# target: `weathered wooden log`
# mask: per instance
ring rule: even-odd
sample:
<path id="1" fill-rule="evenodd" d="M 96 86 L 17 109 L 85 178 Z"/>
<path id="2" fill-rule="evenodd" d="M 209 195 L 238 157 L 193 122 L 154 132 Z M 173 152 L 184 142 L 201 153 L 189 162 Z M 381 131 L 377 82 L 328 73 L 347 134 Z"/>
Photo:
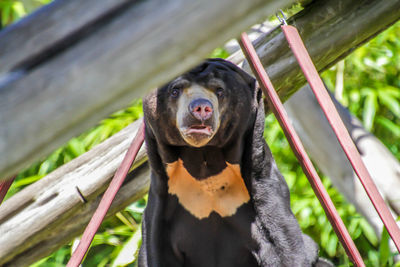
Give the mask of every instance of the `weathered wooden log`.
<path id="1" fill-rule="evenodd" d="M 39 181 L 28 187 L 3 203 L 0 207 L 0 266 L 25 266 L 45 256 L 71 240 L 82 232 L 97 206 L 101 197 L 116 169 L 120 164 L 127 149 L 140 125 L 141 119 L 132 124 L 86 153 L 57 169 Z M 117 196 L 108 214 L 113 214 L 139 198 L 147 192 L 149 184 L 149 170 L 146 161 L 145 149 L 142 147 L 133 165 L 134 171 L 129 174 Z"/>
<path id="2" fill-rule="evenodd" d="M 322 71 L 332 66 L 357 48 L 400 19 L 400 0 L 363 0 L 359 1 L 345 0 L 318 0 L 311 3 L 303 10 L 289 19 L 289 23 L 297 27 L 312 59 L 318 71 Z M 306 81 L 279 27 L 274 30 L 259 37 L 254 43 L 258 54 L 282 100 L 286 101 L 290 96 L 304 85 Z M 243 60 L 243 55 L 239 52 L 233 57 L 236 63 Z M 243 68 L 250 70 L 246 62 Z"/>
<path id="3" fill-rule="evenodd" d="M 143 1 L 121 0 L 59 0 L 0 33 L 0 56 L 4 66 L 0 71 L 0 179 L 4 179 L 63 144 L 70 138 L 82 132 L 112 112 L 127 106 L 135 98 L 142 97 L 147 91 L 165 82 L 199 62 L 216 47 L 282 7 L 294 2 L 296 0 L 223 0 L 217 1 L 151 0 Z"/>
<path id="4" fill-rule="evenodd" d="M 58 187 L 58 183 L 62 184 L 62 189 L 56 197 L 60 199 L 64 194 L 69 194 L 69 197 L 63 197 L 61 201 L 78 203 L 80 199 L 75 187 L 81 181 L 97 175 L 99 179 L 109 180 L 118 164 L 114 162 L 112 166 L 105 163 L 119 155 L 120 160 L 134 134 L 132 130 L 131 138 L 126 137 L 125 147 L 117 145 L 124 140 L 118 134 L 105 141 L 115 144 L 108 147 L 113 147 L 114 156 L 103 159 L 101 155 L 108 155 L 108 152 L 99 150 L 93 153 L 90 151 L 47 176 L 37 183 L 28 187 L 11 198 L 0 207 L 0 233 L 8 233 L 4 240 L 0 234 L 0 251 L 8 249 L 6 253 L 0 255 L 0 264 L 9 265 L 16 263 L 20 266 L 26 265 L 53 251 L 58 247 L 72 240 L 72 234 L 63 236 L 60 229 L 67 229 L 74 226 L 63 224 L 73 222 L 78 227 L 72 231 L 76 234 L 82 231 L 89 218 L 84 216 L 73 216 L 77 211 L 72 204 L 70 207 L 71 213 L 66 210 L 62 213 L 57 209 L 51 209 L 43 202 L 42 209 L 32 196 L 33 192 L 49 188 Z M 376 0 L 367 2 L 371 10 L 366 9 L 366 1 L 352 1 L 353 6 L 348 5 L 349 11 L 337 7 L 337 1 L 321 1 L 313 5 L 319 6 L 322 2 L 329 11 L 330 20 L 315 19 L 316 15 L 321 15 L 321 10 L 313 6 L 306 8 L 299 16 L 302 21 L 302 32 L 307 32 L 305 40 L 309 49 L 315 45 L 320 47 L 319 53 L 326 53 L 327 57 L 320 56 L 318 60 L 323 62 L 322 66 L 327 67 L 332 64 L 342 56 L 352 50 L 352 46 L 357 46 L 389 25 L 386 18 L 390 17 L 394 20 L 398 19 L 399 9 L 393 9 L 396 3 L 390 0 L 383 2 Z M 348 26 L 344 17 L 349 15 L 348 12 L 355 12 L 359 9 L 363 10 L 375 20 L 376 27 L 360 27 L 360 23 L 356 23 L 360 31 L 359 35 L 366 38 L 356 38 L 350 35 L 345 37 L 347 51 L 344 46 L 339 50 L 344 53 L 340 55 L 333 50 L 324 51 L 318 42 L 308 42 L 308 37 L 318 41 L 318 36 L 314 36 L 312 32 L 320 28 L 329 29 L 324 23 L 335 28 Z M 283 39 L 279 38 L 274 31 L 275 38 L 266 37 L 265 43 L 270 45 L 272 49 L 264 49 L 259 40 L 260 54 L 265 60 L 277 53 L 290 58 L 286 45 Z M 88 207 L 84 212 L 92 214 L 96 207 L 89 201 L 98 197 L 105 190 L 106 180 L 103 184 L 99 184 L 97 188 L 92 190 L 94 193 L 87 204 L 74 204 L 80 205 L 81 209 Z M 284 66 L 290 71 L 296 64 L 293 58 L 286 66 L 282 62 L 277 61 L 278 66 L 272 66 L 273 69 L 282 69 L 281 75 L 284 75 Z M 340 35 L 341 31 L 327 31 L 333 43 L 344 37 Z M 39 223 L 34 227 L 23 222 L 30 216 Z M 142 195 L 134 192 L 126 195 L 117 194 L 119 198 L 135 198 L 135 194 Z M 288 71 L 286 78 L 289 81 L 299 73 Z M 274 77 L 276 87 L 279 88 L 283 81 L 278 79 L 275 72 Z M 92 168 L 84 162 L 90 162 L 97 165 Z M 48 218 L 53 222 L 47 225 L 43 221 Z M 24 225 L 20 228 L 9 227 L 18 224 Z M 64 217 L 73 217 L 74 220 L 66 221 Z M 239 63 L 240 56 L 231 59 Z M 36 209 L 29 211 L 30 205 L 35 205 Z M 317 14 L 310 12 L 307 8 L 312 8 Z M 298 87 L 301 83 L 295 82 L 294 88 Z M 79 169 L 87 173 L 84 175 L 79 173 Z M 311 24 L 304 24 L 309 18 Z M 315 58 L 315 49 L 311 49 L 313 54 Z M 78 172 L 74 176 L 73 173 L 76 168 Z M 379 4 L 384 8 L 375 8 Z M 365 21 L 365 17 L 361 17 L 360 21 Z M 67 206 L 58 201 L 58 205 Z M 73 179 L 76 182 L 66 182 Z M 350 41 L 356 39 L 355 44 Z M 8 228 L 1 228 L 6 224 Z M 287 51 L 283 54 L 279 51 Z M 322 65 L 318 61 L 317 66 Z M 34 253 L 40 250 L 40 254 Z M 392 15 L 397 13 L 397 17 Z M 59 177 L 57 182 L 55 177 Z M 389 2 L 392 6 L 388 7 Z M 25 241 L 28 245 L 24 245 Z"/>

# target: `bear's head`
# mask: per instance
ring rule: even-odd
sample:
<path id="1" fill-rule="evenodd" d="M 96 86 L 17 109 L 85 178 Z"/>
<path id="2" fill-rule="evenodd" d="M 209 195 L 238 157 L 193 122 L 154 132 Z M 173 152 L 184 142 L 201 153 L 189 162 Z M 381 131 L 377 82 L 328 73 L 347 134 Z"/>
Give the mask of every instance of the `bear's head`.
<path id="1" fill-rule="evenodd" d="M 222 59 L 209 59 L 163 86 L 144 99 L 144 110 L 147 126 L 151 128 L 158 142 L 170 145 L 181 146 L 202 147 L 208 145 L 222 147 L 227 143 L 241 137 L 247 129 L 253 125 L 258 104 L 262 94 L 256 87 L 256 82 L 254 78 L 238 67 L 230 62 Z"/>

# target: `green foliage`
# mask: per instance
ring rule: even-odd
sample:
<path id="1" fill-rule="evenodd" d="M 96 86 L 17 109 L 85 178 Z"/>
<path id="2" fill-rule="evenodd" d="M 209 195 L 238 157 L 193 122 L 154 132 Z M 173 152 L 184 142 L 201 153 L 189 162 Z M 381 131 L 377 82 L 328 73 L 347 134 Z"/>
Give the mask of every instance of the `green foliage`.
<path id="1" fill-rule="evenodd" d="M 355 51 L 345 59 L 344 84 L 344 88 L 342 104 L 348 107 L 351 112 L 361 119 L 365 127 L 381 140 L 393 153 L 400 160 L 400 142 L 397 141 L 400 136 L 400 40 L 399 36 L 400 28 L 400 23 L 398 22 L 389 29 Z M 323 73 L 323 77 L 329 88 L 335 88 L 336 76 L 337 69 L 335 67 Z"/>
<path id="2" fill-rule="evenodd" d="M 319 245 L 320 249 L 320 256 L 327 258 L 334 262 L 336 266 L 351 266 L 349 260 L 325 214 L 324 210 L 320 204 L 289 145 L 275 117 L 271 114 L 266 119 L 264 136 L 271 150 L 279 168 L 286 180 L 289 186 L 291 194 L 291 204 L 292 210 L 299 222 L 300 226 L 304 232 L 311 236 Z M 357 213 L 354 207 L 346 201 L 343 197 L 332 185 L 329 179 L 320 174 L 324 186 L 327 190 L 341 217 L 357 247 L 358 247 L 367 266 L 393 266 L 393 258 L 388 246 L 388 238 L 384 239 L 379 243 L 373 229 L 363 217 Z M 385 265 L 386 261 L 389 265 Z"/>
<path id="3" fill-rule="evenodd" d="M 95 237 L 91 246 L 91 248 L 85 260 L 85 266 L 113 266 L 132 266 L 133 263 L 137 258 L 138 249 L 141 243 L 141 218 L 148 198 L 146 197 L 130 205 L 121 212 L 117 213 L 115 217 L 104 222 Z M 66 260 L 68 260 L 70 256 L 68 253 Z"/>
<path id="4" fill-rule="evenodd" d="M 48 4 L 52 0 L 27 0 L 23 1 L 9 0 L 0 0 L 1 28 L 21 18 L 30 13 L 35 9 L 45 4 Z"/>
<path id="5" fill-rule="evenodd" d="M 223 48 L 216 48 L 211 54 L 209 57 L 212 58 L 222 58 L 224 59 L 228 57 L 229 55 L 229 53 Z"/>
<path id="6" fill-rule="evenodd" d="M 398 52 L 400 51 L 400 41 L 398 37 L 400 30 L 400 23 L 396 23 L 386 31 L 355 51 L 345 59 L 344 80 L 344 88 L 341 102 L 355 115 L 363 122 L 364 126 L 368 129 L 386 145 L 399 160 L 400 158 L 400 142 L 397 141 L 400 136 L 400 56 Z M 383 230 L 380 243 L 378 243 L 377 238 L 371 228 L 365 220 L 361 220 L 359 226 L 361 232 L 359 236 L 355 241 L 366 261 L 367 266 L 394 266 L 393 255 L 390 251 L 389 246 L 389 237 L 387 231 Z M 323 76 L 325 82 L 330 89 L 335 88 L 337 69 L 338 68 L 334 67 L 324 73 Z M 350 223 L 349 231 L 354 239 L 353 226 L 356 220 L 352 219 Z M 359 243 L 364 239 L 368 241 Z M 340 210 L 345 206 L 340 205 Z M 345 218 L 342 217 L 347 225 Z"/>

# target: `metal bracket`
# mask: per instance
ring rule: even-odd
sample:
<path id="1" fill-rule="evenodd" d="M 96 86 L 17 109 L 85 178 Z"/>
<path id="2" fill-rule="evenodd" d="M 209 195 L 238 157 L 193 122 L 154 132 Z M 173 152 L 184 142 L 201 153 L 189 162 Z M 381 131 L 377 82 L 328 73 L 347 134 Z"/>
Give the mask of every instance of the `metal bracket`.
<path id="1" fill-rule="evenodd" d="M 280 21 L 281 25 L 288 25 L 287 22 L 287 18 L 282 10 L 281 9 L 277 12 L 275 13 L 277 14 L 275 14 L 278 20 Z"/>

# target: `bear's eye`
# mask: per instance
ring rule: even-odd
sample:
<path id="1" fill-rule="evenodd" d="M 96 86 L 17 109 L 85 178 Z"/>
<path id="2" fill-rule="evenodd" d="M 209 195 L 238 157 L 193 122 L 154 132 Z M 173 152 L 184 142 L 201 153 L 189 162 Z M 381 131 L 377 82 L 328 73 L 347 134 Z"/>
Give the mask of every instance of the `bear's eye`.
<path id="1" fill-rule="evenodd" d="M 179 97 L 180 93 L 180 92 L 179 88 L 174 87 L 174 88 L 171 89 L 170 93 L 171 97 L 175 98 Z"/>
<path id="2" fill-rule="evenodd" d="M 222 98 L 224 95 L 224 89 L 222 87 L 218 87 L 216 90 L 216 94 L 218 98 Z"/>

